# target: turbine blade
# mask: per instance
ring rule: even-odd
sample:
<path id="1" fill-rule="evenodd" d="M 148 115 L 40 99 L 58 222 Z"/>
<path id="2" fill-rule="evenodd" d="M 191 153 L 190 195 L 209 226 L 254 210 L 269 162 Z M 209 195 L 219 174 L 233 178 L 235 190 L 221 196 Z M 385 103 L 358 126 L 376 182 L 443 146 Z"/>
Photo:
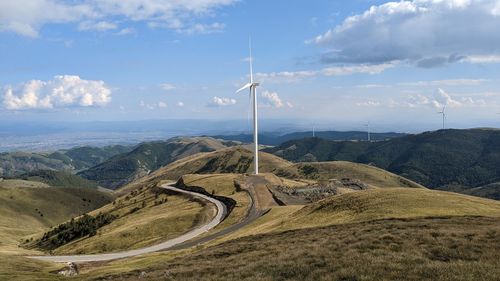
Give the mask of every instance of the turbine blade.
<path id="1" fill-rule="evenodd" d="M 252 85 L 252 83 L 249 83 L 243 86 L 243 87 L 236 91 L 236 93 L 238 93 L 246 89 L 251 87 Z"/>
<path id="2" fill-rule="evenodd" d="M 252 53 L 251 36 L 249 39 L 249 52 L 250 56 L 249 60 L 250 68 L 250 82 L 253 83 L 253 62 Z"/>

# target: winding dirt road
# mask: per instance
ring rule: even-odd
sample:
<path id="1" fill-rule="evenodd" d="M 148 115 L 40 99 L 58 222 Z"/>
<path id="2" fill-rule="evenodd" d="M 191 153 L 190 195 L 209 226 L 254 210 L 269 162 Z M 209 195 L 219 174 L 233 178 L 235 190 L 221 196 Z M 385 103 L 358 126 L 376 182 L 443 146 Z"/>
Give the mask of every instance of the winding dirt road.
<path id="1" fill-rule="evenodd" d="M 155 245 L 134 250 L 113 253 L 86 255 L 77 255 L 55 256 L 30 256 L 30 258 L 46 261 L 59 262 L 73 262 L 78 263 L 85 262 L 106 261 L 125 258 L 165 250 L 173 248 L 195 238 L 200 235 L 207 232 L 215 227 L 223 221 L 227 213 L 227 207 L 220 201 L 205 195 L 198 193 L 184 190 L 168 185 L 162 185 L 161 187 L 175 192 L 182 193 L 201 198 L 214 204 L 217 208 L 217 215 L 208 223 L 176 238 Z"/>

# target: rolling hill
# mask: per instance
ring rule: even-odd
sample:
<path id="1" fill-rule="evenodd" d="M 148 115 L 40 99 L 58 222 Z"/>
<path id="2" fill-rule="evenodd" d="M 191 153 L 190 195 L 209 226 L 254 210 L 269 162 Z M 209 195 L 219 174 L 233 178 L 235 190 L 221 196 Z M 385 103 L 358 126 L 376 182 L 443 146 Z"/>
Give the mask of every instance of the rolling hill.
<path id="1" fill-rule="evenodd" d="M 0 153 L 0 177 L 15 177 L 25 173 L 41 170 L 67 171 L 71 172 L 92 167 L 117 154 L 131 151 L 132 147 L 117 145 L 98 148 L 96 147 L 78 147 L 67 150 L 60 150 L 53 152 L 41 153 L 19 152 Z"/>
<path id="2" fill-rule="evenodd" d="M 70 188 L 52 187 L 44 183 L 35 181 L 19 180 L 0 180 L 0 235 L 2 238 L 0 245 L 0 253 L 14 251 L 18 251 L 18 246 L 22 239 L 29 235 L 37 233 L 71 218 L 93 210 L 102 206 L 112 201 L 112 195 L 92 189 L 84 188 Z"/>
<path id="3" fill-rule="evenodd" d="M 500 202 L 447 192 L 416 188 L 380 188 L 334 196 L 302 207 L 288 206 L 273 207 L 271 211 L 242 229 L 204 247 L 199 247 L 185 253 L 162 253 L 134 259 L 114 262 L 94 270 L 89 269 L 81 275 L 82 280 L 98 280 L 119 278 L 123 280 L 137 280 L 138 276 L 146 276 L 151 279 L 196 280 L 413 280 L 496 280 L 499 273 L 499 238 L 496 234 L 500 229 Z M 190 180 L 194 182 L 207 180 L 207 176 L 196 176 Z M 258 279 L 255 278 L 255 272 L 259 272 Z M 215 182 L 205 183 L 211 186 Z"/>
<path id="4" fill-rule="evenodd" d="M 100 185 L 108 188 L 115 189 L 151 173 L 161 167 L 180 159 L 202 152 L 210 152 L 225 148 L 229 145 L 233 145 L 234 143 L 203 137 L 195 137 L 191 138 L 174 138 L 164 141 L 143 143 L 130 152 L 117 155 L 102 163 L 85 171 L 78 173 L 79 176 L 96 182 Z"/>
<path id="5" fill-rule="evenodd" d="M 284 142 L 291 140 L 305 138 L 309 137 L 313 135 L 313 131 L 307 131 L 303 132 L 296 132 L 284 134 L 283 135 L 274 133 L 259 133 L 259 142 L 263 145 L 278 145 Z M 321 131 L 315 132 L 315 136 L 324 139 L 340 141 L 350 141 L 354 140 L 359 141 L 363 141 L 367 140 L 367 132 L 361 131 Z M 253 142 L 253 134 L 237 134 L 235 135 L 220 135 L 212 136 L 213 138 L 237 141 L 245 143 L 249 143 Z M 378 141 L 401 137 L 407 134 L 389 132 L 385 133 L 371 133 L 371 140 Z"/>
<path id="6" fill-rule="evenodd" d="M 339 142 L 315 138 L 310 138 L 290 141 L 276 147 L 264 150 L 291 161 L 306 162 L 343 160 L 374 165 L 417 182 L 427 187 L 448 190 L 463 191 L 497 182 L 500 177 L 500 136 L 500 131 L 485 129 L 471 129 L 469 130 L 443 130 L 415 135 L 410 135 L 385 141 L 368 143 L 364 142 Z M 489 197 L 499 199 L 494 191 L 483 193 L 478 191 L 477 195 L 485 195 Z"/>
<path id="7" fill-rule="evenodd" d="M 97 184 L 73 174 L 68 172 L 48 170 L 39 170 L 35 171 L 29 172 L 20 176 L 19 178 L 24 180 L 31 181 L 41 182 L 53 187 L 83 188 L 90 188 L 97 189 Z"/>

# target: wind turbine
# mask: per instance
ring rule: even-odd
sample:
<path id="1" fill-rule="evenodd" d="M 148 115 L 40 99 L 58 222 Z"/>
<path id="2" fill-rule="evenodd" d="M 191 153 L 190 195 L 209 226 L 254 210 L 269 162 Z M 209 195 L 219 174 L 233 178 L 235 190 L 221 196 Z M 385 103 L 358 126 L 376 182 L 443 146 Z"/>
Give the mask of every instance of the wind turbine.
<path id="1" fill-rule="evenodd" d="M 371 125 L 369 121 L 367 124 L 364 125 L 367 127 L 367 141 L 370 142 L 371 142 Z"/>
<path id="2" fill-rule="evenodd" d="M 444 104 L 442 111 L 438 112 L 438 114 L 442 114 L 443 130 L 445 129 L 445 122 L 446 114 L 445 110 L 446 108 L 446 104 Z"/>
<path id="3" fill-rule="evenodd" d="M 238 93 L 248 88 L 250 92 L 250 96 L 252 100 L 253 112 L 253 137 L 254 141 L 253 145 L 254 159 L 254 174 L 257 175 L 259 174 L 258 168 L 259 164 L 258 157 L 258 123 L 257 100 L 257 95 L 256 88 L 261 84 L 257 82 L 254 82 L 253 77 L 253 62 L 252 56 L 251 39 L 249 45 L 250 59 L 249 57 L 250 73 L 250 82 L 235 92 Z"/>

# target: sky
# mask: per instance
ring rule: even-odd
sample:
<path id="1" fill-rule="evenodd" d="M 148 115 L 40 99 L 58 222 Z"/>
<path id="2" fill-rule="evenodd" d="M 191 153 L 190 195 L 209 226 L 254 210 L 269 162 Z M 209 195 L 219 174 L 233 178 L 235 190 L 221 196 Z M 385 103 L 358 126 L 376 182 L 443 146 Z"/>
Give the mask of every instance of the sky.
<path id="1" fill-rule="evenodd" d="M 247 120 L 250 115 L 248 94 L 234 92 L 248 81 L 249 37 L 252 42 L 255 78 L 261 85 L 258 90 L 260 120 L 298 120 L 302 123 L 332 128 L 359 129 L 369 122 L 374 129 L 404 131 L 439 129 L 442 125 L 440 111 L 445 107 L 447 127 L 498 127 L 500 120 L 500 0 L 418 0 L 397 2 L 362 0 L 336 1 L 324 0 L 82 0 L 0 0 L 0 119 L 4 122 L 50 122 L 125 121 L 174 119 L 217 120 Z"/>

